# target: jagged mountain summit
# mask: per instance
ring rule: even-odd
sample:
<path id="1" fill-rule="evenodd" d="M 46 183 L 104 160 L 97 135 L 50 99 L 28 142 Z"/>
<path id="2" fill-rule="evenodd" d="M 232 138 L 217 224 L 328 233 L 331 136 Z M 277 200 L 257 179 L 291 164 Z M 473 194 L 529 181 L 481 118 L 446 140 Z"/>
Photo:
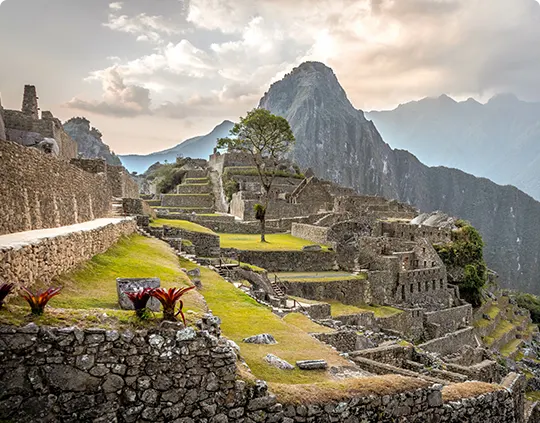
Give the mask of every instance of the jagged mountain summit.
<path id="1" fill-rule="evenodd" d="M 217 139 L 228 136 L 230 130 L 234 124 L 230 120 L 225 120 L 214 128 L 210 133 L 188 139 L 177 145 L 169 149 L 145 155 L 123 155 L 119 156 L 124 166 L 131 172 L 136 171 L 143 174 L 151 165 L 157 162 L 163 163 L 166 159 L 169 162 L 174 162 L 178 156 L 207 159 L 212 152 L 217 143 Z"/>
<path id="2" fill-rule="evenodd" d="M 354 108 L 347 98 L 333 71 L 322 63 L 308 62 L 296 68 L 281 80 L 273 84 L 260 102 L 260 106 L 288 119 L 296 137 L 296 144 L 292 153 L 294 160 L 304 167 L 311 167 L 317 176 L 351 187 L 364 194 L 380 195 L 412 204 L 425 212 L 438 210 L 467 219 L 482 232 L 486 245 L 485 251 L 488 264 L 500 274 L 503 285 L 538 293 L 540 289 L 537 281 L 540 270 L 540 203 L 514 187 L 498 185 L 487 179 L 475 177 L 460 170 L 441 167 L 427 167 L 408 151 L 391 149 L 384 141 L 372 121 L 367 120 L 363 112 Z"/>
<path id="3" fill-rule="evenodd" d="M 90 121 L 83 117 L 73 117 L 63 124 L 64 129 L 69 136 L 74 140 L 75 140 L 78 146 L 78 151 L 81 156 L 85 158 L 102 158 L 112 165 L 121 165 L 120 159 L 111 151 L 109 146 L 102 141 L 102 133 L 97 129 L 90 126 Z"/>
<path id="4" fill-rule="evenodd" d="M 540 103 L 530 103 L 522 101 L 512 94 L 500 94 L 490 99 L 486 104 L 482 104 L 471 98 L 465 101 L 458 102 L 445 95 L 435 98 L 428 98 L 403 104 L 393 110 L 385 111 L 374 111 L 367 114 L 374 122 L 385 140 L 397 148 L 405 148 L 415 154 L 426 164 L 455 167 L 479 176 L 487 177 L 500 184 L 512 184 L 540 200 L 540 118 Z"/>

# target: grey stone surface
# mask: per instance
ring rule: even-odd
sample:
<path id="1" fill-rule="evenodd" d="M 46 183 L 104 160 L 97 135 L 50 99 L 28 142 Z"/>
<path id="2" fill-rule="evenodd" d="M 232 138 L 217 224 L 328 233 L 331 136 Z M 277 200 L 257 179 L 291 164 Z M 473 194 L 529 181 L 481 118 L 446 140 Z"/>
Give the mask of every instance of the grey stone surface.
<path id="1" fill-rule="evenodd" d="M 294 368 L 295 367 L 286 361 L 272 354 L 268 354 L 265 356 L 265 360 L 268 364 L 281 370 L 293 370 Z"/>
<path id="2" fill-rule="evenodd" d="M 259 334 L 243 339 L 244 344 L 245 343 L 258 344 L 277 344 L 277 342 L 273 336 L 269 334 Z"/>
<path id="3" fill-rule="evenodd" d="M 307 245 L 302 247 L 302 250 L 305 251 L 312 251 L 310 252 L 321 251 L 322 249 L 323 248 L 319 245 L 316 245 L 317 244 L 313 245 Z"/>
<path id="4" fill-rule="evenodd" d="M 134 292 L 144 288 L 156 288 L 160 287 L 160 278 L 117 278 L 116 281 L 119 304 L 122 309 L 129 310 L 133 310 L 134 307 L 132 302 L 125 293 L 128 292 Z M 160 311 L 160 302 L 155 298 L 151 297 L 146 306 L 151 310 L 155 312 Z"/>
<path id="5" fill-rule="evenodd" d="M 301 370 L 316 370 L 325 369 L 328 367 L 328 363 L 324 360 L 303 360 L 301 361 L 297 361 L 296 364 Z"/>

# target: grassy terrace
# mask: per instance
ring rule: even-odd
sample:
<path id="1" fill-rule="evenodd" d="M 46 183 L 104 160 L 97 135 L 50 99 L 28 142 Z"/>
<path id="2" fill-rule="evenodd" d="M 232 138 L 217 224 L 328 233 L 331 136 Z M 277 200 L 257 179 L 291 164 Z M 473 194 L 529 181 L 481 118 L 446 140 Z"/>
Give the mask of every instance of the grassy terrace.
<path id="1" fill-rule="evenodd" d="M 330 380 L 329 374 L 325 371 L 302 372 L 298 369 L 291 371 L 283 371 L 270 366 L 263 359 L 268 353 L 272 353 L 293 364 L 298 360 L 307 359 L 326 359 L 330 366 L 348 365 L 348 361 L 339 356 L 336 351 L 312 338 L 302 327 L 307 328 L 307 322 L 301 318 L 293 317 L 286 320 L 280 318 L 274 314 L 266 307 L 259 304 L 240 290 L 224 280 L 217 274 L 205 268 L 201 268 L 201 278 L 203 285 L 202 293 L 210 309 L 222 319 L 222 330 L 224 335 L 238 343 L 241 349 L 241 354 L 248 364 L 256 377 L 264 379 L 270 382 L 293 384 L 321 382 Z M 271 333 L 279 343 L 274 345 L 258 345 L 241 343 L 244 338 L 261 333 Z M 181 265 L 189 270 L 197 266 L 187 261 L 181 261 Z"/>
<path id="2" fill-rule="evenodd" d="M 303 314 L 299 313 L 289 313 L 282 319 L 289 324 L 299 328 L 306 332 L 311 333 L 329 333 L 335 331 L 328 327 L 318 324 L 314 322 L 309 318 Z"/>
<path id="3" fill-rule="evenodd" d="M 483 341 L 487 346 L 491 346 L 494 342 L 515 328 L 514 324 L 507 320 L 502 320 L 490 334 L 489 336 L 484 337 Z"/>
<path id="4" fill-rule="evenodd" d="M 492 319 L 490 320 L 483 318 L 478 320 L 474 322 L 474 326 L 477 327 L 485 327 L 489 325 L 491 321 L 495 319 L 497 317 L 501 310 L 500 309 L 497 305 L 493 305 L 486 311 L 485 315 L 486 314 Z"/>
<path id="5" fill-rule="evenodd" d="M 295 237 L 289 234 L 270 234 L 266 235 L 267 243 L 260 243 L 260 235 L 256 234 L 232 234 L 223 233 L 219 234 L 222 248 L 234 248 L 242 250 L 273 251 L 300 251 L 305 246 L 314 244 L 309 241 Z M 328 251 L 327 247 L 323 246 L 323 251 Z"/>
<path id="6" fill-rule="evenodd" d="M 208 228 L 193 222 L 182 220 L 155 219 L 150 224 L 151 227 L 161 227 L 166 226 L 183 229 L 188 231 L 204 233 L 215 234 L 212 230 Z"/>
<path id="7" fill-rule="evenodd" d="M 384 318 L 393 316 L 402 313 L 402 310 L 393 307 L 387 306 L 365 305 L 347 305 L 335 300 L 324 300 L 331 305 L 331 312 L 332 316 L 336 317 L 345 315 L 365 313 L 368 312 L 373 312 L 376 318 Z"/>
<path id="8" fill-rule="evenodd" d="M 117 300 L 116 277 L 160 277 L 162 287 L 181 287 L 189 284 L 189 279 L 182 271 L 177 257 L 166 243 L 137 235 L 133 235 L 122 239 L 105 253 L 97 255 L 74 271 L 64 275 L 53 282 L 50 286 L 63 286 L 61 294 L 51 300 L 44 316 L 36 319 L 28 315 L 28 310 L 23 299 L 15 298 L 9 305 L 9 310 L 0 311 L 0 323 L 22 323 L 33 320 L 37 323 L 52 324 L 75 324 L 86 323 L 90 325 L 101 324 L 105 326 L 118 324 L 135 323 L 133 312 L 119 309 Z M 191 310 L 198 314 L 204 311 L 205 305 L 199 293 L 192 291 L 185 295 L 185 311 Z M 156 313 L 156 318 L 160 318 L 162 313 Z M 190 312 L 186 318 L 195 317 Z M 45 288 L 36 284 L 35 289 Z"/>
<path id="9" fill-rule="evenodd" d="M 327 282 L 336 281 L 349 280 L 366 279 L 366 274 L 354 275 L 349 273 L 343 272 L 336 272 L 328 271 L 326 272 L 289 272 L 275 273 L 280 279 L 284 281 L 297 282 Z"/>
<path id="10" fill-rule="evenodd" d="M 514 353 L 518 348 L 522 342 L 522 340 L 520 339 L 514 339 L 509 342 L 503 346 L 500 350 L 500 352 L 503 356 L 507 357 Z"/>

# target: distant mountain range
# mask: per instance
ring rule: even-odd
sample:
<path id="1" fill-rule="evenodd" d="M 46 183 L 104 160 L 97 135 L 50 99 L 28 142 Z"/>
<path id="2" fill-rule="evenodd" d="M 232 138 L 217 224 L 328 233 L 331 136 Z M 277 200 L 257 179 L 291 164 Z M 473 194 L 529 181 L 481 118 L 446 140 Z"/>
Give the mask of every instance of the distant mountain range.
<path id="1" fill-rule="evenodd" d="M 174 162 L 178 156 L 207 159 L 212 152 L 219 138 L 227 137 L 231 128 L 234 126 L 233 122 L 225 120 L 206 135 L 194 137 L 186 140 L 172 148 L 147 155 L 119 155 L 120 159 L 125 167 L 131 172 L 135 171 L 139 173 L 143 173 L 153 164 L 157 162 L 165 163 L 165 161 Z"/>
<path id="2" fill-rule="evenodd" d="M 380 195 L 412 204 L 422 211 L 441 210 L 451 215 L 466 219 L 480 230 L 486 243 L 485 256 L 489 265 L 498 272 L 504 285 L 525 291 L 540 293 L 540 203 L 515 187 L 498 185 L 485 178 L 478 178 L 459 170 L 442 167 L 427 167 L 408 151 L 393 149 L 384 142 L 374 123 L 366 118 L 363 112 L 352 106 L 332 70 L 322 63 L 308 62 L 296 68 L 281 80 L 273 84 L 260 102 L 260 106 L 288 119 L 296 138 L 293 159 L 303 167 L 311 167 L 317 176 L 351 187 L 364 194 Z M 470 154 L 473 160 L 483 161 L 483 155 L 491 153 L 488 147 L 471 154 L 464 145 L 462 154 Z M 459 128 L 463 124 L 457 118 L 453 125 Z M 501 132 L 505 123 L 497 122 Z M 450 99 L 442 98 L 442 102 L 452 103 Z M 482 108 L 469 102 L 472 108 Z"/>
<path id="3" fill-rule="evenodd" d="M 530 103 L 522 101 L 510 94 L 502 94 L 494 97 L 484 105 L 472 99 L 458 102 L 445 95 L 435 98 L 429 98 L 404 104 L 391 111 L 374 111 L 366 114 L 367 118 L 372 119 L 385 141 L 395 148 L 407 149 L 428 165 L 441 165 L 458 168 L 478 176 L 486 177 L 500 184 L 512 184 L 540 200 L 540 103 Z"/>

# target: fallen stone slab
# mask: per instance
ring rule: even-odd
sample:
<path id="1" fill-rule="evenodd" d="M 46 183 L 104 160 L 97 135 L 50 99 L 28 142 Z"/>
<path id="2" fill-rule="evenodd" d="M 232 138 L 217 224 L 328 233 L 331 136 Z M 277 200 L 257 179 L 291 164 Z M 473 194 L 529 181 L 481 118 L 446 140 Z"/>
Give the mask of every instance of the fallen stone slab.
<path id="1" fill-rule="evenodd" d="M 116 280 L 119 303 L 120 307 L 125 310 L 134 310 L 133 304 L 125 293 L 128 292 L 134 292 L 141 289 L 148 288 L 156 288 L 160 287 L 160 278 L 117 278 Z M 157 313 L 160 309 L 160 303 L 157 299 L 152 297 L 148 300 L 147 308 Z"/>
<path id="2" fill-rule="evenodd" d="M 273 336 L 269 334 L 261 334 L 253 336 L 243 339 L 244 344 L 245 343 L 258 344 L 277 344 L 277 342 Z"/>
<path id="3" fill-rule="evenodd" d="M 272 354 L 267 354 L 265 358 L 265 361 L 270 365 L 279 369 L 284 370 L 293 370 L 294 368 L 295 367 L 286 361 Z"/>
<path id="4" fill-rule="evenodd" d="M 328 363 L 324 360 L 304 360 L 302 361 L 297 361 L 296 364 L 301 370 L 314 370 L 327 369 L 328 365 Z"/>
<path id="5" fill-rule="evenodd" d="M 197 268 L 190 270 L 187 272 L 188 276 L 195 277 L 200 277 L 201 275 L 200 268 Z"/>

